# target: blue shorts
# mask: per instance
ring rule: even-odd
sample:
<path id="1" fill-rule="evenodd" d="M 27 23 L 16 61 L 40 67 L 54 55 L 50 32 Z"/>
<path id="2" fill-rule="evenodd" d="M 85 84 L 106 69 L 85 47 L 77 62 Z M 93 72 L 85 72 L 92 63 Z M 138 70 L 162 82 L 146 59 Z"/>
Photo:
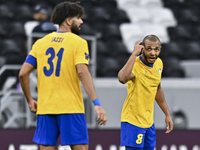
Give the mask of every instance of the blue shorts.
<path id="1" fill-rule="evenodd" d="M 60 114 L 58 115 L 37 115 L 37 125 L 33 141 L 41 145 L 56 145 L 59 136 L 60 134 L 61 140 L 61 145 L 74 145 L 85 144 L 89 144 L 88 130 L 87 127 L 86 119 L 84 114 Z"/>
<path id="2" fill-rule="evenodd" d="M 156 145 L 156 132 L 154 123 L 150 128 L 142 128 L 138 127 L 126 122 L 121 122 L 121 146 L 126 146 L 139 148 L 146 147 L 155 147 Z"/>

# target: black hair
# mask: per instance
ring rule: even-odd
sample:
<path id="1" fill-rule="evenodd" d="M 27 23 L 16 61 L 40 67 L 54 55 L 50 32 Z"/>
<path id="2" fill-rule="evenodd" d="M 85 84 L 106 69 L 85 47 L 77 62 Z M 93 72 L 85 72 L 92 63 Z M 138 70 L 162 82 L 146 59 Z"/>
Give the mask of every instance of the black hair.
<path id="1" fill-rule="evenodd" d="M 153 41 L 151 42 L 155 42 L 159 41 L 161 43 L 160 39 L 155 35 L 151 34 L 153 35 L 149 35 L 145 36 L 142 42 L 144 46 L 146 40 Z"/>
<path id="2" fill-rule="evenodd" d="M 84 11 L 83 6 L 82 8 L 79 4 L 79 2 L 63 2 L 56 5 L 54 9 L 51 17 L 51 21 L 55 24 L 61 25 L 66 18 L 72 18 L 78 16 L 76 17 L 82 18 L 83 16 Z"/>

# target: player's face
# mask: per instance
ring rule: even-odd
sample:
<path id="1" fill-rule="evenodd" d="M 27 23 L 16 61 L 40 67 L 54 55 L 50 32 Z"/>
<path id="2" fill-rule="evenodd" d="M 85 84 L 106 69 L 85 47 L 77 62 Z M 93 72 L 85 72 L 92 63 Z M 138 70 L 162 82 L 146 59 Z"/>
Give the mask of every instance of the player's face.
<path id="1" fill-rule="evenodd" d="M 161 45 L 159 41 L 154 42 L 147 40 L 146 39 L 145 44 L 142 54 L 142 57 L 146 64 L 147 63 L 148 65 L 152 65 L 158 57 L 160 53 L 161 47 Z"/>
<path id="2" fill-rule="evenodd" d="M 80 34 L 80 28 L 81 30 L 80 26 L 83 22 L 81 18 L 77 17 L 73 17 L 75 18 L 72 18 L 72 22 L 71 29 L 72 33 L 74 33 L 78 35 Z"/>

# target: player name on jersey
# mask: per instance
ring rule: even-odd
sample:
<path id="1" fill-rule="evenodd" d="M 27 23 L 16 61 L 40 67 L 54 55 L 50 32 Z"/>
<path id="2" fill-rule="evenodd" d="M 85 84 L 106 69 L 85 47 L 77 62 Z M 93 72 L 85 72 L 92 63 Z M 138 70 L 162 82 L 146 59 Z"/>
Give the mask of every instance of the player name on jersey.
<path id="1" fill-rule="evenodd" d="M 64 38 L 60 37 L 53 37 L 51 42 L 55 42 L 62 43 L 62 42 Z"/>

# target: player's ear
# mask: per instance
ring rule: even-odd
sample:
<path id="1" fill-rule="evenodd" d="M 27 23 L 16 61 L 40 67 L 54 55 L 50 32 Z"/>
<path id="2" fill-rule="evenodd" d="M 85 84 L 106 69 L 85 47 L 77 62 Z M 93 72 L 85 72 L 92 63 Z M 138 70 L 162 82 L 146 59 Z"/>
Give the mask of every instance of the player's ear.
<path id="1" fill-rule="evenodd" d="M 141 53 L 143 53 L 143 47 L 141 50 Z"/>
<path id="2" fill-rule="evenodd" d="M 67 24 L 68 25 L 70 26 L 72 22 L 72 19 L 70 18 L 68 18 L 65 20 Z"/>

